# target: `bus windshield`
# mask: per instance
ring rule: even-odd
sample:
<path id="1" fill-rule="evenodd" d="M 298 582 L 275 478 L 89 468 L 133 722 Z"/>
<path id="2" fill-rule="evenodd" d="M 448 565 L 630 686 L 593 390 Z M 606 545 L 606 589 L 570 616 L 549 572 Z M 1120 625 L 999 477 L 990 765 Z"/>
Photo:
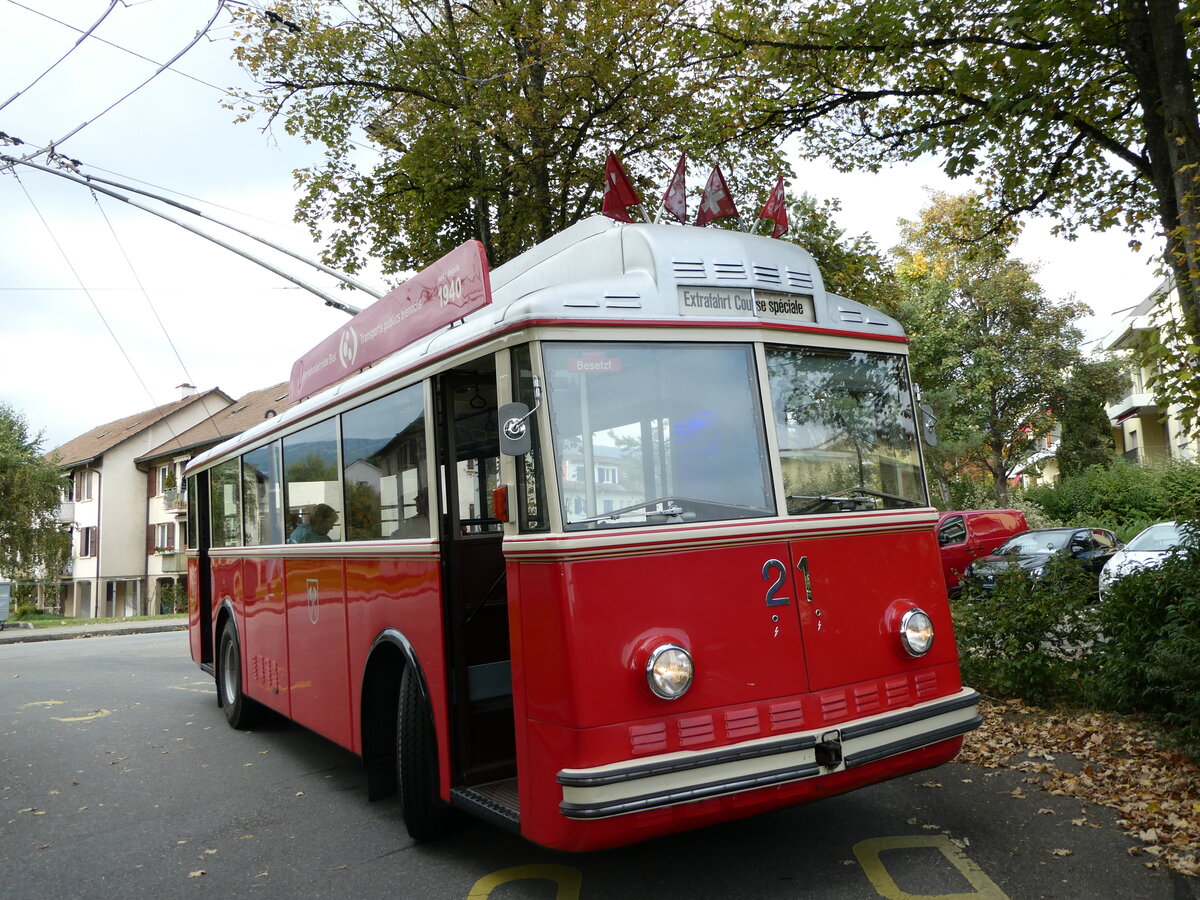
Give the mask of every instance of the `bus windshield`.
<path id="1" fill-rule="evenodd" d="M 580 529 L 735 519 L 775 514 L 752 347 L 748 345 L 657 343 L 605 343 L 545 344 L 544 357 L 549 384 L 548 402 L 566 528 Z"/>
<path id="2" fill-rule="evenodd" d="M 873 353 L 772 346 L 767 348 L 767 367 L 789 516 L 926 505 L 926 497 L 919 456 L 914 408 L 903 357 Z"/>

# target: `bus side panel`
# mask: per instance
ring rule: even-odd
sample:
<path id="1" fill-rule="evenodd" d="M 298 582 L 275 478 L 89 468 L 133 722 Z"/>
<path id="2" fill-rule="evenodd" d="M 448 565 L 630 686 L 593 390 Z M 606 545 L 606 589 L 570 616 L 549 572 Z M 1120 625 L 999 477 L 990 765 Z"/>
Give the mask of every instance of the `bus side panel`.
<path id="1" fill-rule="evenodd" d="M 346 588 L 350 670 L 352 677 L 353 751 L 361 754 L 363 675 L 372 643 L 386 628 L 398 631 L 412 644 L 430 693 L 439 745 L 443 752 L 440 769 L 443 779 L 443 795 L 448 796 L 448 758 L 443 751 L 449 746 L 446 691 L 440 569 L 437 557 L 422 559 L 378 559 L 346 562 Z"/>
<path id="2" fill-rule="evenodd" d="M 284 565 L 281 559 L 250 559 L 243 562 L 244 622 L 244 656 L 247 673 L 243 683 L 248 696 L 286 716 L 291 716 L 289 700 L 287 662 L 287 632 L 285 612 Z"/>
<path id="3" fill-rule="evenodd" d="M 524 678 L 528 718 L 581 728 L 702 708 L 752 702 L 766 697 L 802 693 L 808 690 L 803 643 L 785 542 L 770 542 L 759 545 L 683 550 L 674 553 L 558 563 L 521 563 L 520 595 Z M 686 696 L 674 703 L 658 699 L 648 689 L 644 668 L 649 652 L 665 641 L 676 641 L 693 652 L 697 678 Z"/>
<path id="4" fill-rule="evenodd" d="M 819 690 L 880 677 L 913 668 L 957 662 L 957 652 L 935 536 L 931 529 L 886 535 L 858 534 L 795 540 L 791 546 L 793 569 L 805 558 L 811 585 L 811 603 L 801 582 L 799 610 L 803 629 L 807 672 L 812 689 Z M 935 631 L 934 647 L 917 661 L 908 656 L 898 640 L 899 613 L 888 623 L 887 611 L 893 604 L 906 609 L 916 604 L 932 618 Z M 961 687 L 957 680 L 952 683 L 939 683 L 939 693 L 948 695 Z"/>
<path id="5" fill-rule="evenodd" d="M 241 560 L 227 557 L 211 558 L 211 594 L 212 621 L 215 627 L 220 607 L 224 599 L 232 602 L 238 633 L 243 642 L 242 657 L 243 669 L 245 665 L 245 648 L 244 611 L 242 589 L 242 569 Z M 245 684 L 245 674 L 243 670 L 243 684 Z"/>
<path id="6" fill-rule="evenodd" d="M 287 559 L 286 566 L 287 675 L 292 719 L 348 749 L 352 747 L 347 642 L 346 606 L 344 592 L 343 563 L 341 559 Z"/>

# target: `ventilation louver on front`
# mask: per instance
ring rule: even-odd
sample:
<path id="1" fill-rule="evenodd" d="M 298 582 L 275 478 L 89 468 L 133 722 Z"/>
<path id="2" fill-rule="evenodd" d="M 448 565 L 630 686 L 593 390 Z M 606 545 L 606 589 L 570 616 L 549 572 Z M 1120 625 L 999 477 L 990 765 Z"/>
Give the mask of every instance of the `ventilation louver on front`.
<path id="1" fill-rule="evenodd" d="M 791 269 L 786 269 L 786 277 L 788 286 L 807 292 L 812 292 L 814 288 L 812 275 L 808 272 L 804 272 Z"/>
<path id="2" fill-rule="evenodd" d="M 740 262 L 716 262 L 714 265 L 717 280 L 736 280 L 743 281 L 747 279 L 745 265 Z"/>
<path id="3" fill-rule="evenodd" d="M 773 266 L 759 265 L 754 265 L 754 280 L 774 285 L 782 285 L 780 273 L 778 268 Z"/>
<path id="4" fill-rule="evenodd" d="M 706 277 L 705 263 L 701 260 L 673 260 L 673 276 L 677 281 L 692 282 L 702 282 Z"/>

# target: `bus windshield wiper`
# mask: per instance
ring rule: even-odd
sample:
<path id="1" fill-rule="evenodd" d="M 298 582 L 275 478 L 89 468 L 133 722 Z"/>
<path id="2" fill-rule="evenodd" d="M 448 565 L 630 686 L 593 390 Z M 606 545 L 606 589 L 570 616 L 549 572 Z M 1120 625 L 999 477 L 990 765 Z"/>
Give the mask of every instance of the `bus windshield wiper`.
<path id="1" fill-rule="evenodd" d="M 896 495 L 872 490 L 860 486 L 830 493 L 825 495 L 788 495 L 787 500 L 804 500 L 811 501 L 798 510 L 797 514 L 814 510 L 824 503 L 855 503 L 854 496 L 867 496 L 884 500 L 890 500 L 908 507 L 918 507 L 922 505 L 919 501 Z M 853 511 L 853 506 L 848 510 L 841 511 Z"/>
<path id="2" fill-rule="evenodd" d="M 684 509 L 676 503 L 672 497 L 661 497 L 599 515 L 571 521 L 568 525 L 590 524 L 605 521 L 616 521 L 631 513 L 642 511 L 647 511 L 649 520 L 649 515 L 656 515 L 677 521 L 682 521 Z M 670 504 L 659 510 L 652 510 L 648 508 L 660 504 Z"/>

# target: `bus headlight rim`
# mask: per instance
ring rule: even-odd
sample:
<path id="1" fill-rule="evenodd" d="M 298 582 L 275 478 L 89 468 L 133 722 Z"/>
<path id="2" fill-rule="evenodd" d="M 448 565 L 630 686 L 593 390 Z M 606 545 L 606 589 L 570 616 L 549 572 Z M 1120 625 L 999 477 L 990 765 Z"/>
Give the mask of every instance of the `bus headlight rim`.
<path id="1" fill-rule="evenodd" d="M 694 679 L 694 664 L 690 653 L 677 643 L 667 642 L 657 646 L 650 652 L 646 666 L 646 678 L 649 688 L 654 695 L 665 700 L 679 699 L 688 691 Z"/>
<path id="2" fill-rule="evenodd" d="M 908 655 L 915 658 L 923 656 L 932 648 L 934 641 L 934 629 L 932 621 L 928 614 L 919 608 L 914 607 L 906 612 L 901 619 L 899 627 L 899 634 L 901 645 Z"/>

